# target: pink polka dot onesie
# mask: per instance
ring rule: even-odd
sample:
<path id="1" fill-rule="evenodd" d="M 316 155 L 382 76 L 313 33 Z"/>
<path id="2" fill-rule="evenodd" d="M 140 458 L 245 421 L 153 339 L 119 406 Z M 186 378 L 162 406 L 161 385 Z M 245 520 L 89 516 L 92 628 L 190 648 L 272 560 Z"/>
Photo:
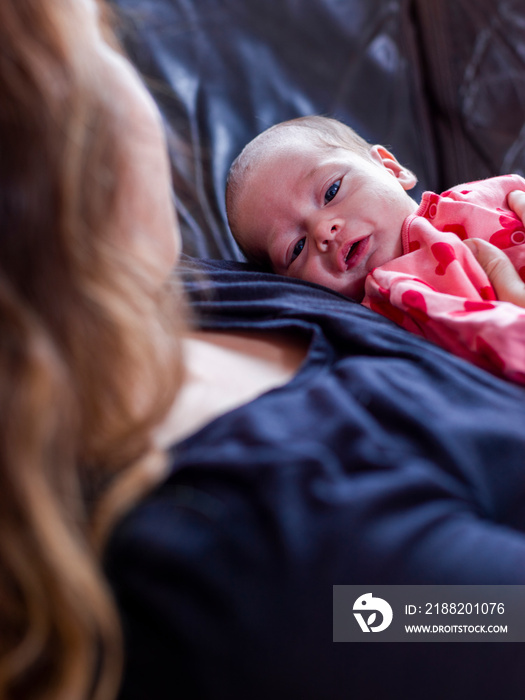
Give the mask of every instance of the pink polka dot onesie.
<path id="1" fill-rule="evenodd" d="M 513 189 L 525 190 L 525 179 L 513 174 L 456 186 L 440 195 L 425 191 L 417 211 L 405 220 L 402 231 L 403 256 L 371 271 L 366 280 L 364 305 L 384 315 L 408 330 L 424 337 L 483 368 L 525 385 L 525 310 L 510 303 L 498 301 L 487 276 L 471 252 L 461 241 L 474 237 L 485 239 L 504 251 L 525 281 L 525 232 L 523 224 L 507 205 L 507 196 Z"/>

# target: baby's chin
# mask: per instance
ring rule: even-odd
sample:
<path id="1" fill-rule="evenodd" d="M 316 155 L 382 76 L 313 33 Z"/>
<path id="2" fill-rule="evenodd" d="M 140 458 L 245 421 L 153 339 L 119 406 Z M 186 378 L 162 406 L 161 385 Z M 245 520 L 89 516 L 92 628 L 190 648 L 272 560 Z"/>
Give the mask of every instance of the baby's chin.
<path id="1" fill-rule="evenodd" d="M 352 283 L 352 284 L 348 291 L 343 293 L 345 296 L 355 302 L 360 303 L 362 302 L 365 296 L 365 286 L 366 278 L 363 279 Z"/>

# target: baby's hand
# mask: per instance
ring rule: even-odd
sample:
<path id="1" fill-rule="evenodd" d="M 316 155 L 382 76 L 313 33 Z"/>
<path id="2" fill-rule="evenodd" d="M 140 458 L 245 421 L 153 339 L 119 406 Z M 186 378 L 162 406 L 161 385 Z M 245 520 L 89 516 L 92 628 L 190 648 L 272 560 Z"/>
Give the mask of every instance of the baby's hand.
<path id="1" fill-rule="evenodd" d="M 525 191 L 519 190 L 515 190 L 510 192 L 507 198 L 508 205 L 514 212 L 524 223 L 525 211 Z"/>
<path id="2" fill-rule="evenodd" d="M 464 241 L 485 271 L 495 290 L 497 296 L 500 301 L 506 301 L 525 308 L 525 284 L 505 253 L 488 242 L 481 239 L 473 238 Z M 511 192 L 508 198 L 510 206 L 512 198 L 517 207 L 521 207 L 525 214 L 525 192 Z M 515 213 L 522 217 L 512 203 Z M 511 196 L 519 193 L 520 197 Z"/>

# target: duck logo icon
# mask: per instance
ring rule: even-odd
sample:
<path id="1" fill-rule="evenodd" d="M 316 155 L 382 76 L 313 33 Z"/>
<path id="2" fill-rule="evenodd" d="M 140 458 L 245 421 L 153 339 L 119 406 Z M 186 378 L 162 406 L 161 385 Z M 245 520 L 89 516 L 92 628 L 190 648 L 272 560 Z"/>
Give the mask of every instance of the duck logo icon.
<path id="1" fill-rule="evenodd" d="M 380 632 L 388 628 L 392 621 L 393 616 L 393 612 L 391 607 L 387 601 L 378 597 L 373 597 L 372 593 L 367 593 L 360 596 L 355 602 L 353 606 L 354 615 L 360 627 L 363 632 Z M 377 619 L 377 611 L 381 614 L 382 619 L 378 625 L 373 626 Z"/>

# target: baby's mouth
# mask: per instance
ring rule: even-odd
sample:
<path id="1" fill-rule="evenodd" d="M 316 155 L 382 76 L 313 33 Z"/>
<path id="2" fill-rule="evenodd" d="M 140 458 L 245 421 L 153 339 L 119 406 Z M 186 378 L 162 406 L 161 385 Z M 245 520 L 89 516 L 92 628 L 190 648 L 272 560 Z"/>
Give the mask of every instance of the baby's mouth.
<path id="1" fill-rule="evenodd" d="M 348 270 L 355 266 L 359 261 L 362 256 L 361 254 L 365 251 L 369 237 L 366 237 L 359 240 L 353 242 L 349 244 L 348 248 L 343 256 L 343 261 L 344 269 Z"/>
<path id="2" fill-rule="evenodd" d="M 353 254 L 356 252 L 359 245 L 360 241 L 355 241 L 350 247 L 345 257 L 345 263 L 349 264 L 348 263 Z"/>

